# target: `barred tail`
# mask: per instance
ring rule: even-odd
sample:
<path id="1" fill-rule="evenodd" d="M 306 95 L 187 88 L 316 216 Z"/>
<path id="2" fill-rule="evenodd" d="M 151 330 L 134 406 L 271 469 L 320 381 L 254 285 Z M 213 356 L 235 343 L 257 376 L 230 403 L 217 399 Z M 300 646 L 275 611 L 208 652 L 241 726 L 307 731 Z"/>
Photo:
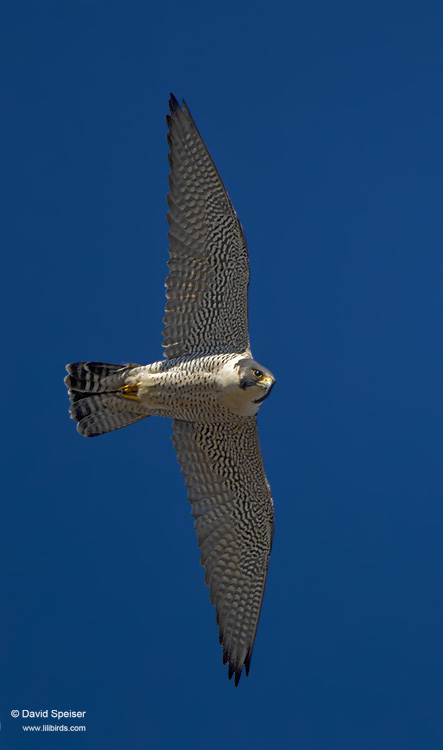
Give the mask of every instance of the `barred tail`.
<path id="1" fill-rule="evenodd" d="M 87 437 L 97 436 L 123 427 L 138 421 L 147 416 L 146 408 L 135 399 L 126 394 L 132 390 L 130 374 L 138 365 L 125 366 L 96 362 L 78 362 L 66 366 L 68 374 L 65 378 L 65 383 L 68 388 L 71 401 L 70 413 L 72 419 L 78 422 L 77 429 L 80 433 Z"/>

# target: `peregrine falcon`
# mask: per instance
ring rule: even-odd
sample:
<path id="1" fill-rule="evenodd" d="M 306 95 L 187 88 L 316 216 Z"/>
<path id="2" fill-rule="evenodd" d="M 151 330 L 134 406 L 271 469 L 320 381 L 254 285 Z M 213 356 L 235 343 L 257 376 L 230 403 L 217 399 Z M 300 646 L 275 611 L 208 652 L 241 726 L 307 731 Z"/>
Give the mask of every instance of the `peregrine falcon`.
<path id="1" fill-rule="evenodd" d="M 257 412 L 276 382 L 271 372 L 253 359 L 249 341 L 247 307 L 249 276 L 248 252 L 244 233 L 218 172 L 184 101 L 182 108 L 171 93 L 167 118 L 170 168 L 168 204 L 170 255 L 166 291 L 167 299 L 163 334 L 166 359 L 148 365 L 78 362 L 68 365 L 66 381 L 71 401 L 70 413 L 82 435 L 92 437 L 113 431 L 152 415 L 172 417 L 174 445 L 186 484 L 211 602 L 215 605 L 224 662 L 237 687 L 244 666 L 248 674 L 261 609 L 273 536 L 274 519 L 272 495 L 264 470 L 257 430 Z"/>

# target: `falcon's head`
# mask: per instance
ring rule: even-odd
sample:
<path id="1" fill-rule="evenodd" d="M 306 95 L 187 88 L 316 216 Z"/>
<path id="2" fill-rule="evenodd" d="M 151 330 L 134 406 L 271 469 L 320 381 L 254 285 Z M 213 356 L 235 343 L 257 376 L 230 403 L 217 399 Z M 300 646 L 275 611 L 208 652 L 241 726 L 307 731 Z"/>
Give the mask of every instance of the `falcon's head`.
<path id="1" fill-rule="evenodd" d="M 259 364 L 251 358 L 246 358 L 238 361 L 235 366 L 238 370 L 239 386 L 242 390 L 247 390 L 251 401 L 256 404 L 260 404 L 268 397 L 275 382 L 275 378 L 270 371 Z"/>
<path id="2" fill-rule="evenodd" d="M 263 367 L 250 357 L 240 357 L 235 362 L 231 359 L 222 366 L 216 377 L 216 381 L 218 389 L 218 399 L 221 404 L 229 409 L 233 414 L 243 417 L 251 417 L 256 415 L 262 403 L 268 396 L 275 382 L 275 378 L 270 371 Z"/>

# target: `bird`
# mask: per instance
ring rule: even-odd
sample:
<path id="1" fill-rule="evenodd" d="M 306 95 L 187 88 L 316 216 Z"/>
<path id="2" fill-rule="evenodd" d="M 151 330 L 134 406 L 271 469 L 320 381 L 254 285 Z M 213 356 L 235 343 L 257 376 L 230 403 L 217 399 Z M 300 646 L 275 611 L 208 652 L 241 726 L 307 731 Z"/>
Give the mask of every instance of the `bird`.
<path id="1" fill-rule="evenodd" d="M 257 428 L 257 412 L 274 387 L 275 376 L 252 358 L 248 327 L 249 258 L 244 231 L 215 165 L 186 104 L 181 105 L 171 93 L 167 118 L 170 172 L 168 197 L 169 255 L 163 337 L 164 359 L 144 366 L 131 363 L 76 362 L 66 366 L 71 418 L 77 422 L 77 431 L 88 438 L 104 434 L 151 416 L 166 416 L 173 420 L 173 443 L 187 489 L 211 603 L 215 606 L 224 663 L 228 665 L 228 677 L 238 686 L 243 668 L 248 675 L 262 605 L 274 532 L 273 496 L 264 469 Z"/>

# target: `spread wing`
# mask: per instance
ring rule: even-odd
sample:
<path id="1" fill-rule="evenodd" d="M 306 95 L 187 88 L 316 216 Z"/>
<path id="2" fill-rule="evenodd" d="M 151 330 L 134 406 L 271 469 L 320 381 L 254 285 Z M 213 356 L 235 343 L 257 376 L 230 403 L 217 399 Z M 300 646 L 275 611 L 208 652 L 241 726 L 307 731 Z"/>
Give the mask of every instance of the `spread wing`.
<path id="1" fill-rule="evenodd" d="M 166 358 L 172 358 L 192 354 L 241 353 L 249 350 L 247 307 L 247 292 L 249 281 L 249 266 L 247 246 L 242 228 L 216 168 L 185 103 L 182 110 L 172 94 L 169 103 L 171 114 L 167 116 L 170 167 L 168 213 L 170 249 L 169 272 L 166 282 L 167 298 L 163 335 Z"/>
<path id="2" fill-rule="evenodd" d="M 258 437 L 256 418 L 234 418 L 232 422 L 213 425 L 174 421 L 174 444 L 186 483 L 201 552 L 201 564 L 206 567 L 205 582 L 210 588 L 210 601 L 215 605 L 220 642 L 223 646 L 223 663 L 229 663 L 229 678 L 234 674 L 237 686 L 244 665 L 248 675 L 252 651 L 262 604 L 272 542 L 274 519 L 271 491 L 264 470 Z"/>

